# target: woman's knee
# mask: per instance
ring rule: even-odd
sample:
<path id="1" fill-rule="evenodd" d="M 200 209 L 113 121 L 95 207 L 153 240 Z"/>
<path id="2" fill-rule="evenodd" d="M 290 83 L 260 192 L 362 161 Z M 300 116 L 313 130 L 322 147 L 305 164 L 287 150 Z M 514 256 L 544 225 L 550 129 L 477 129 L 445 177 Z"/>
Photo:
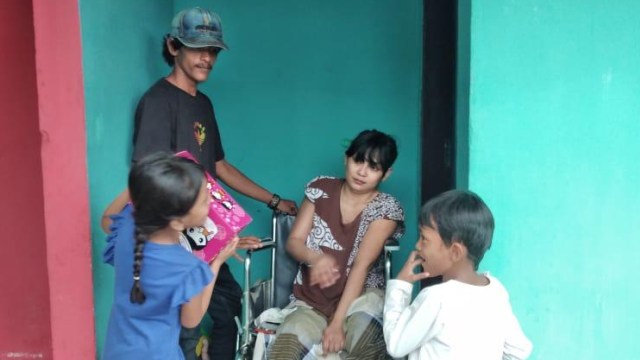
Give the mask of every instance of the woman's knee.
<path id="1" fill-rule="evenodd" d="M 278 327 L 277 331 L 278 337 L 282 334 L 291 334 L 297 336 L 301 343 L 302 343 L 306 346 L 319 342 L 321 340 L 323 331 L 326 327 L 326 320 L 319 315 L 314 313 L 313 310 L 302 309 L 298 309 L 286 317 L 282 324 Z"/>
<path id="2" fill-rule="evenodd" d="M 381 324 L 376 318 L 365 312 L 355 312 L 347 319 L 346 326 L 346 341 L 345 346 L 348 352 L 356 358 L 370 358 L 371 354 L 378 352 L 384 352 L 385 347 L 384 338 Z"/>
<path id="3" fill-rule="evenodd" d="M 359 333 L 363 332 L 372 321 L 378 321 L 374 317 L 365 312 L 359 311 L 354 313 L 347 318 L 346 325 L 346 329 L 345 329 L 347 333 Z"/>

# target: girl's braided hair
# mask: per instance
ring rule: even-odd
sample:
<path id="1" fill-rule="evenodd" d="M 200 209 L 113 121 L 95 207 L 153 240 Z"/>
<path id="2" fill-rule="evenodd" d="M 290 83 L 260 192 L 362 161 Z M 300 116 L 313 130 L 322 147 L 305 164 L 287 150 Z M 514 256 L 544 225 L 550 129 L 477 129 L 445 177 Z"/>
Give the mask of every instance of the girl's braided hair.
<path id="1" fill-rule="evenodd" d="M 135 224 L 135 238 L 133 276 L 134 280 L 130 295 L 130 302 L 142 304 L 146 300 L 141 284 L 141 275 L 144 245 L 147 239 L 154 233 L 167 227 L 171 221 L 187 214 L 195 203 L 204 179 L 204 171 L 201 166 L 189 160 L 174 156 L 168 153 L 161 152 L 148 155 L 134 164 L 129 174 L 128 185 L 130 195 L 133 206 L 133 216 Z"/>

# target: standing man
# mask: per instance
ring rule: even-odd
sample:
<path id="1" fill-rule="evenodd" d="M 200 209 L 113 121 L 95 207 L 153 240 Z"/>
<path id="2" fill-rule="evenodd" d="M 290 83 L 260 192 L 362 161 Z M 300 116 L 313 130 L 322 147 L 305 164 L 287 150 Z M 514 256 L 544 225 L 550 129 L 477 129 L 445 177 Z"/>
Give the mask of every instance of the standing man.
<path id="1" fill-rule="evenodd" d="M 171 33 L 166 35 L 163 42 L 163 58 L 172 69 L 168 76 L 159 80 L 140 99 L 135 113 L 133 161 L 137 160 L 147 154 L 158 151 L 189 151 L 205 168 L 209 173 L 240 193 L 266 204 L 269 208 L 294 215 L 298 211 L 295 202 L 283 199 L 255 183 L 226 160 L 212 104 L 209 98 L 198 90 L 198 85 L 207 80 L 221 50 L 228 50 L 223 40 L 221 21 L 218 14 L 197 7 L 181 11 L 173 19 Z M 234 360 L 237 331 L 234 316 L 240 316 L 242 290 L 231 274 L 228 265 L 224 264 L 219 271 L 216 287 L 208 311 L 214 323 L 210 336 L 209 357 L 215 360 Z M 199 328 L 189 329 L 183 328 L 181 334 L 181 346 L 187 360 L 195 359 L 195 347 L 200 336 Z M 256 237 L 242 238 L 238 247 L 253 248 L 260 246 Z"/>

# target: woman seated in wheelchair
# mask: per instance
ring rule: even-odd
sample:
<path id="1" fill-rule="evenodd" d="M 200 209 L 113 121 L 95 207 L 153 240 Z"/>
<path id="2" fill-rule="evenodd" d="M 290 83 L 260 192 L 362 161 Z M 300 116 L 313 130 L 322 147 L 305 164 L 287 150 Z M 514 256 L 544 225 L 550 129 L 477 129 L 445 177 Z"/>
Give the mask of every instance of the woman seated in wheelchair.
<path id="1" fill-rule="evenodd" d="M 305 196 L 287 242 L 287 251 L 301 263 L 293 288 L 293 302 L 287 307 L 295 309 L 276 330 L 277 337 L 268 355 L 270 359 L 296 359 L 334 356 L 339 353 L 340 358 L 357 359 L 387 359 L 381 323 L 385 282 L 383 264 L 383 250 L 386 239 L 401 237 L 404 231 L 404 214 L 400 204 L 393 196 L 379 191 L 378 186 L 391 175 L 391 167 L 397 156 L 396 141 L 387 134 L 374 130 L 365 130 L 354 139 L 345 153 L 345 178 L 321 176 L 310 181 L 305 190 Z"/>

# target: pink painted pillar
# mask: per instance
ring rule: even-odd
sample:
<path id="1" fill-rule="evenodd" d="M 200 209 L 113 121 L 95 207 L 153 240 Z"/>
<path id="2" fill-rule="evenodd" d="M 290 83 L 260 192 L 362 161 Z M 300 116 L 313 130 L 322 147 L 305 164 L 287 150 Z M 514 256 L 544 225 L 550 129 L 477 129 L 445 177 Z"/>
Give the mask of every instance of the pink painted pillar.
<path id="1" fill-rule="evenodd" d="M 0 8 L 0 43 L 9 44 L 12 49 L 0 56 L 0 66 L 2 73 L 0 83 L 0 227 L 2 231 L 0 239 L 0 359 L 50 359 L 52 355 L 48 276 L 47 271 L 47 252 L 44 213 L 44 207 L 38 114 L 32 3 L 24 0 L 2 0 Z"/>
<path id="2" fill-rule="evenodd" d="M 90 244 L 90 214 L 88 206 L 88 186 L 82 58 L 78 0 L 33 0 L 36 59 L 36 72 L 41 146 L 45 225 L 47 243 L 47 266 L 49 279 L 52 347 L 54 359 L 91 359 L 95 357 L 95 341 Z"/>
<path id="3" fill-rule="evenodd" d="M 94 314 L 93 310 L 85 130 L 79 15 L 77 0 L 2 0 L 0 7 L 0 41 L 6 48 L 0 59 L 2 78 L 0 82 L 0 225 L 1 233 L 0 270 L 0 359 L 30 359 L 83 360 L 95 358 Z"/>

